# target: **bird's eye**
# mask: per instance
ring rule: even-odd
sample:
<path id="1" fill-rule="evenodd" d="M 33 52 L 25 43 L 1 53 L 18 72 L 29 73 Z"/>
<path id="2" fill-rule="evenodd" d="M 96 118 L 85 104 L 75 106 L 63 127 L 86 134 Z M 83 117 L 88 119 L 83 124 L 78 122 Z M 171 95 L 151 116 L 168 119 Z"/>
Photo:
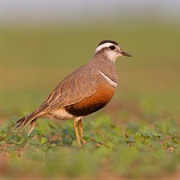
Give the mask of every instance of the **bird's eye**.
<path id="1" fill-rule="evenodd" d="M 108 49 L 114 50 L 115 48 L 116 47 L 112 45 L 108 47 L 110 48 Z"/>

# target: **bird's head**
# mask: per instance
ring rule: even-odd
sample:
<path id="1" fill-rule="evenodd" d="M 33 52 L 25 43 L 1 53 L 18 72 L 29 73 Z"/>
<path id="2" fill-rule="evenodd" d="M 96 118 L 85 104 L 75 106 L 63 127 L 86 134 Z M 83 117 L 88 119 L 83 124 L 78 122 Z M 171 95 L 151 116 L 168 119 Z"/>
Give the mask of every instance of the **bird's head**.
<path id="1" fill-rule="evenodd" d="M 97 47 L 95 51 L 95 55 L 102 55 L 109 59 L 109 60 L 114 61 L 118 58 L 118 57 L 123 56 L 131 57 L 132 56 L 128 53 L 122 50 L 121 46 L 116 42 L 111 40 L 104 40 L 100 42 Z"/>

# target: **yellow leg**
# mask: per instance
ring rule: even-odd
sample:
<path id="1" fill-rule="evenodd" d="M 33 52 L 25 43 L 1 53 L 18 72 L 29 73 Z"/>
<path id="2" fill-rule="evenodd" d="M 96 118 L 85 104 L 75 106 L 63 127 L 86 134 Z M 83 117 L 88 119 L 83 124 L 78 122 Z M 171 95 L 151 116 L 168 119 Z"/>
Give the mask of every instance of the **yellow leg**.
<path id="1" fill-rule="evenodd" d="M 78 124 L 79 130 L 80 140 L 81 140 L 84 145 L 86 142 L 83 138 L 84 137 L 83 132 L 83 130 L 82 119 L 80 119 Z"/>
<path id="2" fill-rule="evenodd" d="M 75 118 L 74 123 L 74 128 L 77 141 L 78 144 L 81 148 L 81 145 L 79 133 L 79 122 L 81 118 L 77 117 L 79 118 Z"/>

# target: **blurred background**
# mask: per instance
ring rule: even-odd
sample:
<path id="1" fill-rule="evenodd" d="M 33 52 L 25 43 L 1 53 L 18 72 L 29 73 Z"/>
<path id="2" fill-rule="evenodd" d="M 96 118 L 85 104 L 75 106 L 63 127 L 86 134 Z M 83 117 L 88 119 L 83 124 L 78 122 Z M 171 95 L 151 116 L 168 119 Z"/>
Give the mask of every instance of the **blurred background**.
<path id="1" fill-rule="evenodd" d="M 180 1 L 176 0 L 157 1 L 139 0 L 112 0 L 108 1 L 86 0 L 73 1 L 49 0 L 1 0 L 0 5 L 0 47 L 0 82 L 0 177 L 40 177 L 80 177 L 84 178 L 91 177 L 118 177 L 118 179 L 145 177 L 151 178 L 156 177 L 179 178 L 179 139 L 180 93 Z M 113 148 L 96 147 L 95 143 L 89 142 L 80 151 L 76 146 L 72 121 L 62 122 L 53 122 L 40 120 L 29 139 L 26 135 L 27 129 L 18 134 L 12 130 L 12 125 L 21 117 L 28 114 L 41 104 L 60 81 L 75 69 L 84 64 L 92 58 L 97 45 L 104 39 L 116 40 L 122 46 L 123 50 L 131 54 L 132 58 L 122 57 L 116 61 L 118 76 L 118 85 L 115 95 L 109 104 L 102 110 L 83 119 L 85 136 L 94 138 L 108 145 Z"/>
<path id="2" fill-rule="evenodd" d="M 173 118 L 177 119 L 180 112 L 179 102 L 180 94 L 180 31 L 180 1 L 85 1 L 42 1 L 18 0 L 20 1 L 1 0 L 1 109 L 1 117 L 0 122 L 12 118 L 16 119 L 35 109 L 47 96 L 57 83 L 76 68 L 85 63 L 92 58 L 97 45 L 101 40 L 110 39 L 117 41 L 122 46 L 124 50 L 132 54 L 132 58 L 127 58 L 123 57 L 116 62 L 118 74 L 119 85 L 115 96 L 111 103 L 104 111 L 114 116 L 114 119 L 131 120 L 139 119 L 155 120 L 158 118 Z M 115 111 L 118 115 L 110 112 Z"/>

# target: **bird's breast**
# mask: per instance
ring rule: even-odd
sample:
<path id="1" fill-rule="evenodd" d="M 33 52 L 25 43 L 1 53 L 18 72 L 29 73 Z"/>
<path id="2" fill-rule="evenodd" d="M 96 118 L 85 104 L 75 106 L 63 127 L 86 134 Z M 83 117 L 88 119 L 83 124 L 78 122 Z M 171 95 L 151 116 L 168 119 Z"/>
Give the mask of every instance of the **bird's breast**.
<path id="1" fill-rule="evenodd" d="M 85 116 L 94 112 L 104 107 L 110 100 L 113 96 L 115 91 L 115 87 L 114 87 L 106 81 L 102 80 L 104 81 L 101 81 L 94 94 L 91 96 L 75 104 L 68 106 L 65 107 L 66 111 L 74 116 Z"/>

